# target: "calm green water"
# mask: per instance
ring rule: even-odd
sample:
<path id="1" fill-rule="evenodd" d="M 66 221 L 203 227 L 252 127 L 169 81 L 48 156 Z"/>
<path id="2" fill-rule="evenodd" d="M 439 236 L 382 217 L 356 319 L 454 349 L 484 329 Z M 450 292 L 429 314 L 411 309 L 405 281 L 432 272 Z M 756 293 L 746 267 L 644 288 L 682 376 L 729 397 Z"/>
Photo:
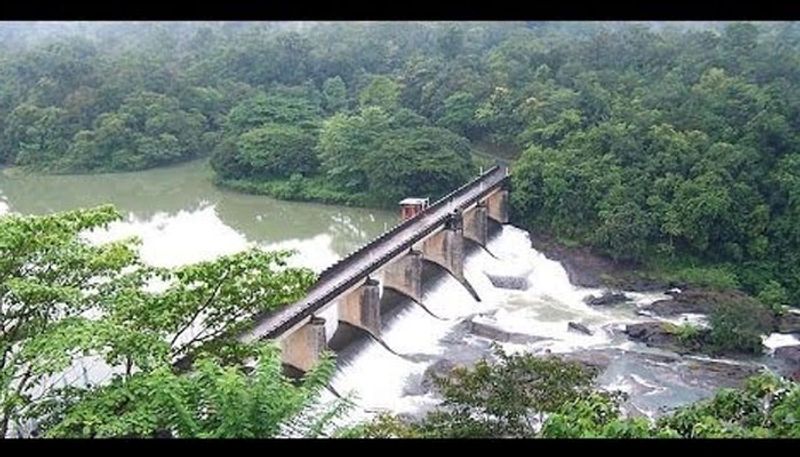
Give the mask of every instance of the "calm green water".
<path id="1" fill-rule="evenodd" d="M 108 203 L 113 203 L 124 216 L 124 220 L 113 224 L 106 230 L 87 235 L 91 240 L 102 241 L 134 235 L 142 239 L 141 253 L 144 260 L 154 265 L 172 266 L 204 260 L 241 250 L 252 244 L 277 249 L 294 249 L 298 251 L 293 263 L 309 267 L 319 271 L 396 223 L 398 215 L 388 211 L 276 200 L 263 196 L 245 195 L 216 188 L 211 181 L 211 171 L 205 159 L 181 165 L 133 173 L 69 176 L 26 175 L 12 169 L 0 170 L 0 213 L 42 214 Z"/>

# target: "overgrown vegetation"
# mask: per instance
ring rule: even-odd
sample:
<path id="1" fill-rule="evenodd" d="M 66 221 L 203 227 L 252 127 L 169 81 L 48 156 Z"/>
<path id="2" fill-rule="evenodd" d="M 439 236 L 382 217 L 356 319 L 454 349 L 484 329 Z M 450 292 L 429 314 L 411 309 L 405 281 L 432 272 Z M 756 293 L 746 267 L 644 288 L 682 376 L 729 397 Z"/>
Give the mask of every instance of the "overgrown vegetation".
<path id="1" fill-rule="evenodd" d="M 687 323 L 680 325 L 667 324 L 668 330 L 676 336 L 678 344 L 685 350 L 713 355 L 738 355 L 743 354 L 760 355 L 764 353 L 763 337 L 774 331 L 777 316 L 769 307 L 750 297 L 726 297 L 722 300 L 713 304 L 709 316 L 708 327 L 702 327 Z"/>
<path id="2" fill-rule="evenodd" d="M 241 343 L 236 339 L 258 313 L 276 309 L 299 298 L 314 280 L 310 270 L 286 267 L 287 252 L 264 252 L 256 248 L 210 261 L 169 269 L 147 266 L 140 261 L 134 240 L 125 240 L 99 245 L 90 244 L 79 235 L 85 231 L 103 228 L 121 217 L 112 207 L 103 207 L 42 216 L 0 216 L 0 436 L 22 431 L 30 419 L 36 419 L 40 436 L 129 437 L 167 436 L 238 437 L 270 437 L 315 401 L 332 373 L 333 363 L 327 359 L 298 386 L 281 375 L 281 362 L 275 348 Z M 304 418 L 308 433 L 320 430 L 310 417 Z M 82 366 L 90 368 L 83 379 L 76 375 Z M 254 374 L 248 374 L 247 363 L 255 359 Z"/>
<path id="3" fill-rule="evenodd" d="M 766 293 L 796 304 L 800 299 L 800 234 L 798 228 L 798 157 L 795 152 L 798 139 L 793 129 L 800 117 L 793 100 L 799 75 L 788 67 L 798 59 L 793 25 L 762 26 L 739 23 L 727 25 L 721 32 L 699 31 L 680 35 L 660 34 L 633 27 L 615 33 L 597 34 L 590 40 L 563 48 L 559 66 L 541 65 L 528 88 L 537 83 L 530 111 L 534 119 L 551 112 L 554 117 L 532 136 L 522 156 L 515 164 L 513 201 L 518 221 L 533 229 L 549 231 L 596 247 L 619 260 L 645 261 L 673 277 L 720 287 L 739 286 L 753 295 Z"/>
<path id="4" fill-rule="evenodd" d="M 205 23 L 84 25 L 80 35 L 65 33 L 52 39 L 25 39 L 36 34 L 16 24 L 3 25 L 9 33 L 0 50 L 0 161 L 57 172 L 127 170 L 149 167 L 212 153 L 218 182 L 230 187 L 292 198 L 386 206 L 410 194 L 435 197 L 459 185 L 478 168 L 469 155 L 471 146 L 491 151 L 525 151 L 514 166 L 513 214 L 517 224 L 598 248 L 620 260 L 646 261 L 672 277 L 718 286 L 734 286 L 790 304 L 800 302 L 800 185 L 798 75 L 800 32 L 796 23 L 704 23 L 695 25 L 572 23 L 410 23 L 292 24 Z"/>
<path id="5" fill-rule="evenodd" d="M 410 195 L 434 197 L 461 185 L 480 165 L 470 152 L 477 147 L 513 158 L 513 222 L 577 245 L 591 245 L 617 260 L 641 263 L 650 275 L 721 289 L 739 288 L 758 298 L 716 306 L 708 333 L 679 328 L 679 340 L 720 352 L 761 352 L 760 338 L 783 307 L 800 303 L 800 27 L 797 23 L 703 25 L 689 28 L 567 23 L 419 23 L 295 24 L 228 23 L 100 24 L 77 33 L 38 39 L 17 24 L 0 25 L 0 163 L 53 173 L 137 170 L 208 155 L 220 186 L 285 198 L 382 207 Z M 0 220 L 0 429 L 3 436 L 33 415 L 45 416 L 41 432 L 50 436 L 269 436 L 310 401 L 326 374 L 325 363 L 304 387 L 291 385 L 277 375 L 277 359 L 269 349 L 239 345 L 232 337 L 251 316 L 297 298 L 311 282 L 310 271 L 285 267 L 285 253 L 246 252 L 172 270 L 143 266 L 131 241 L 89 246 L 77 234 L 111 223 L 120 217 L 110 208 L 101 208 L 40 217 L 7 216 Z M 618 396 L 590 388 L 591 376 L 571 364 L 502 354 L 500 365 L 483 364 L 441 384 L 447 404 L 418 425 L 391 420 L 362 430 L 368 435 L 447 436 L 797 436 L 798 387 L 773 378 L 759 377 L 742 391 L 729 391 L 653 424 L 620 416 Z M 98 358 L 113 371 L 110 383 L 63 390 L 53 385 L 58 375 L 85 356 Z M 184 356 L 197 361 L 188 376 L 173 372 L 173 361 Z M 243 363 L 252 356 L 261 361 L 251 376 Z"/>

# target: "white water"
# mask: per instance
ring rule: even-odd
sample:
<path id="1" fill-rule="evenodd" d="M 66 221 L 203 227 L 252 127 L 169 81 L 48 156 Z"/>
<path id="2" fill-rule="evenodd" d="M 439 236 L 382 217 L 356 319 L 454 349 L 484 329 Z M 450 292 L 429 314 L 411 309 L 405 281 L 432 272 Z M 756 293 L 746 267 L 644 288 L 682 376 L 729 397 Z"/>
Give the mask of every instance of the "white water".
<path id="1" fill-rule="evenodd" d="M 400 357 L 371 342 L 341 366 L 331 384 L 338 392 L 355 400 L 356 406 L 342 423 L 351 424 L 367 420 L 380 410 L 397 414 L 425 412 L 440 402 L 432 391 L 422 394 L 406 392 L 408 381 L 419 380 L 427 368 L 438 359 L 449 357 L 448 341 L 442 339 L 466 318 L 507 331 L 545 338 L 528 344 L 500 343 L 507 352 L 562 353 L 599 349 L 619 350 L 598 380 L 602 388 L 623 390 L 631 395 L 630 408 L 651 418 L 663 410 L 711 396 L 718 387 L 715 380 L 694 374 L 700 364 L 697 358 L 684 360 L 665 352 L 631 341 L 621 332 L 626 324 L 657 319 L 637 313 L 638 308 L 669 296 L 661 293 L 625 292 L 633 301 L 619 305 L 594 308 L 584 303 L 585 296 L 602 294 L 603 290 L 572 286 L 562 265 L 532 248 L 527 232 L 511 226 L 504 226 L 501 232 L 490 241 L 487 247 L 498 259 L 481 250 L 471 253 L 465 264 L 465 275 L 483 301 L 477 303 L 461 284 L 448 277 L 426 291 L 422 301 L 433 313 L 448 320 L 437 320 L 417 306 L 408 306 L 382 330 L 383 340 L 397 353 L 416 356 L 417 363 Z M 484 272 L 498 275 L 527 277 L 529 285 L 527 291 L 495 288 Z M 686 314 L 668 320 L 675 323 L 689 322 L 695 325 L 707 325 L 703 315 Z M 769 347 L 796 344 L 796 340 L 772 335 L 765 341 Z M 593 331 L 592 336 L 567 329 L 570 321 L 581 323 Z M 663 362 L 656 357 L 636 358 L 634 354 L 669 355 Z M 467 335 L 466 342 L 479 342 L 481 336 Z M 709 359 L 713 362 L 728 364 L 732 361 Z M 322 401 L 334 398 L 326 393 Z"/>

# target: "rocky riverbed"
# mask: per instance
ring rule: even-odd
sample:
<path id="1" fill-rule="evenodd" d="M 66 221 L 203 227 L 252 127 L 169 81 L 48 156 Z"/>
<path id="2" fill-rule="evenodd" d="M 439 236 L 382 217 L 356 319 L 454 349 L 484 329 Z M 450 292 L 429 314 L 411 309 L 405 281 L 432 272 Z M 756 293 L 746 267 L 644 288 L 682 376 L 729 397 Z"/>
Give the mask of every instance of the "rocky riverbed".
<path id="1" fill-rule="evenodd" d="M 540 238 L 531 240 L 533 247 L 562 264 L 572 283 L 584 287 L 601 288 L 602 293 L 584 297 L 584 303 L 599 309 L 629 304 L 633 299 L 622 290 L 634 292 L 663 292 L 666 298 L 636 308 L 636 314 L 654 319 L 626 324 L 612 325 L 592 330 L 585 324 L 571 321 L 567 324 L 570 331 L 591 336 L 596 331 L 609 333 L 631 341 L 616 347 L 591 348 L 556 354 L 547 349 L 538 353 L 542 356 L 557 356 L 567 360 L 576 360 L 599 370 L 598 383 L 625 391 L 632 397 L 625 406 L 634 414 L 656 415 L 669 409 L 669 402 L 656 406 L 651 398 L 668 398 L 670 388 L 676 391 L 694 389 L 706 390 L 710 393 L 721 387 L 738 387 L 749 377 L 765 369 L 771 369 L 785 376 L 798 376 L 800 372 L 800 344 L 776 347 L 764 357 L 751 357 L 724 353 L 720 359 L 703 354 L 705 348 L 680 341 L 675 320 L 692 315 L 701 323 L 697 331 L 697 342 L 707 337 L 710 330 L 702 324 L 714 308 L 732 301 L 753 300 L 740 291 L 720 291 L 690 287 L 677 288 L 678 284 L 653 281 L 636 276 L 630 265 L 616 264 L 586 248 L 570 248 L 558 245 L 549 240 Z M 434 377 L 448 376 L 456 367 L 468 367 L 481 359 L 495 359 L 490 350 L 493 344 L 508 343 L 527 345 L 548 339 L 517 332 L 508 332 L 492 321 L 495 312 L 471 316 L 460 323 L 445 339 L 447 351 L 419 376 L 409 379 L 404 393 L 412 395 L 429 394 L 435 391 Z M 788 334 L 800 333 L 800 312 L 789 311 L 776 319 L 773 326 L 776 332 Z M 523 290 L 528 282 L 526 277 L 487 275 L 495 287 Z M 646 380 L 645 376 L 623 376 L 622 372 L 636 366 L 661 382 L 659 386 Z"/>
<path id="2" fill-rule="evenodd" d="M 465 267 L 465 275 L 482 299 L 476 302 L 463 286 L 444 275 L 439 283 L 427 286 L 423 301 L 436 318 L 412 304 L 404 304 L 393 319 L 385 323 L 384 346 L 374 344 L 350 358 L 340 357 L 346 368 L 334 384 L 338 391 L 356 390 L 369 411 L 388 411 L 408 417 L 421 417 L 441 401 L 433 378 L 450 374 L 455 367 L 469 367 L 482 359 L 495 360 L 495 345 L 510 353 L 524 352 L 543 357 L 561 357 L 595 367 L 599 371 L 597 386 L 606 389 L 621 390 L 629 394 L 625 408 L 632 413 L 653 417 L 679 406 L 712 396 L 720 387 L 739 387 L 747 377 L 768 368 L 790 376 L 798 367 L 800 340 L 790 333 L 774 333 L 764 340 L 768 352 L 760 357 L 703 355 L 680 344 L 674 331 L 682 324 L 707 325 L 707 314 L 715 303 L 740 296 L 690 288 L 685 285 L 637 281 L 625 283 L 631 272 L 585 250 L 562 248 L 557 261 L 537 244 L 522 230 L 506 226 L 487 246 L 493 255 L 480 252 L 471 256 Z M 799 315 L 788 314 L 775 322 L 775 329 L 795 330 Z M 626 280 L 612 278 L 619 270 Z"/>

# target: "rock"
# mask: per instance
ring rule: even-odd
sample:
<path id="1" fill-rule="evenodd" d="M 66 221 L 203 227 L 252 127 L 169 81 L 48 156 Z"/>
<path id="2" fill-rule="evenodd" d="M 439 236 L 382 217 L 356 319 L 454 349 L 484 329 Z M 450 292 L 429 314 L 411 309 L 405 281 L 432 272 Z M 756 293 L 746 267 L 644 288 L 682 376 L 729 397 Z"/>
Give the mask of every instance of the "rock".
<path id="1" fill-rule="evenodd" d="M 789 310 L 779 317 L 777 323 L 777 331 L 780 333 L 800 333 L 800 312 Z"/>
<path id="2" fill-rule="evenodd" d="M 790 365 L 795 367 L 800 368 L 800 345 L 793 345 L 791 346 L 782 346 L 775 349 L 774 356 L 779 359 Z"/>
<path id="3" fill-rule="evenodd" d="M 642 277 L 638 272 L 642 269 L 637 264 L 628 262 L 614 261 L 608 257 L 597 253 L 588 247 L 580 246 L 574 247 L 565 245 L 542 233 L 534 231 L 530 233 L 532 247 L 541 252 L 549 259 L 560 262 L 565 269 L 571 283 L 578 286 L 595 288 L 604 287 L 643 292 L 663 290 L 674 285 L 663 282 Z"/>
<path id="4" fill-rule="evenodd" d="M 584 297 L 584 302 L 591 306 L 602 306 L 611 305 L 628 301 L 631 299 L 623 293 L 606 292 L 602 296 L 598 297 L 591 295 L 585 298 Z"/>
<path id="5" fill-rule="evenodd" d="M 568 361 L 575 361 L 580 363 L 587 367 L 603 371 L 609 366 L 612 360 L 612 352 L 602 349 L 598 349 L 594 350 L 584 350 L 576 352 L 564 354 L 560 354 L 558 357 L 563 360 Z"/>
<path id="6" fill-rule="evenodd" d="M 761 371 L 762 367 L 756 364 L 731 362 L 718 360 L 703 359 L 697 359 L 689 358 L 679 371 L 684 382 L 691 385 L 704 384 L 709 386 L 735 388 L 741 386 L 745 380 Z"/>
<path id="7" fill-rule="evenodd" d="M 735 301 L 750 301 L 754 299 L 741 292 L 733 290 L 727 291 L 718 291 L 702 289 L 692 289 L 679 292 L 674 290 L 670 291 L 671 299 L 659 300 L 649 305 L 641 307 L 641 309 L 660 316 L 674 316 L 685 313 L 706 314 L 710 314 L 717 305 L 729 303 Z"/>
<path id="8" fill-rule="evenodd" d="M 644 342 L 656 341 L 661 339 L 672 338 L 672 334 L 666 327 L 666 323 L 655 321 L 631 324 L 626 325 L 625 329 L 625 333 L 632 339 Z"/>
<path id="9" fill-rule="evenodd" d="M 635 314 L 640 316 L 649 317 L 655 317 L 654 313 L 651 311 L 643 309 L 637 309 Z"/>
<path id="10" fill-rule="evenodd" d="M 681 342 L 675 326 L 671 323 L 656 321 L 631 324 L 626 325 L 625 332 L 632 340 L 643 342 L 648 346 L 664 349 L 675 352 L 679 354 L 698 353 L 702 353 L 708 340 L 710 333 L 710 328 L 696 328 L 696 336 L 689 342 Z"/>
<path id="11" fill-rule="evenodd" d="M 473 321 L 469 321 L 468 332 L 474 335 L 479 336 L 498 341 L 508 341 L 511 332 L 508 332 L 488 324 Z"/>
<path id="12" fill-rule="evenodd" d="M 486 275 L 495 287 L 504 289 L 521 290 L 526 290 L 530 287 L 526 277 L 503 276 L 495 275 L 486 273 Z"/>
<path id="13" fill-rule="evenodd" d="M 572 322 L 572 321 L 568 323 L 568 329 L 574 330 L 587 335 L 593 335 L 593 333 L 589 328 L 582 324 L 574 322 Z"/>
<path id="14" fill-rule="evenodd" d="M 641 323 L 631 324 L 626 325 L 625 333 L 633 340 L 642 342 L 649 346 L 671 350 L 677 352 L 682 352 L 684 351 L 678 343 L 677 335 L 672 332 L 669 324 L 662 322 L 653 321 Z"/>
<path id="15" fill-rule="evenodd" d="M 402 396 L 418 396 L 426 394 L 429 389 L 428 387 L 423 385 L 424 380 L 424 376 L 419 374 L 410 374 L 406 379 L 405 384 L 402 390 Z"/>
<path id="16" fill-rule="evenodd" d="M 473 320 L 469 320 L 468 333 L 496 341 L 505 342 L 510 342 L 516 344 L 527 344 L 543 340 L 545 338 L 514 332 L 509 332 L 486 323 L 476 322 Z"/>
<path id="17" fill-rule="evenodd" d="M 678 299 L 679 295 L 676 298 L 656 301 L 641 308 L 642 310 L 647 311 L 660 316 L 674 316 L 685 313 L 710 314 L 713 308 L 711 303 L 707 302 L 697 302 L 685 301 Z"/>

